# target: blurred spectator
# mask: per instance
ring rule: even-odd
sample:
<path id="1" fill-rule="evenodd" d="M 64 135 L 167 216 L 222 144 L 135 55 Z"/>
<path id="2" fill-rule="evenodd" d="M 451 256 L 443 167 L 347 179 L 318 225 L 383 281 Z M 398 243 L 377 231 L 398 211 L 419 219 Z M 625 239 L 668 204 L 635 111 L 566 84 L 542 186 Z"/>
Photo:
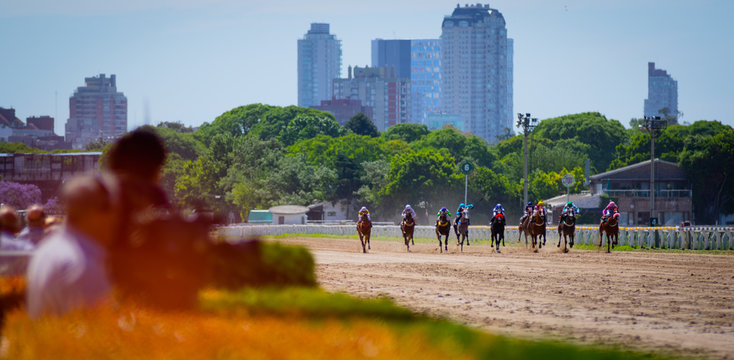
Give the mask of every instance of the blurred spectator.
<path id="1" fill-rule="evenodd" d="M 118 191 L 115 179 L 109 176 L 97 175 L 83 175 L 72 179 L 63 186 L 61 193 L 61 197 L 66 206 L 67 223 L 43 241 L 32 257 L 27 271 L 27 309 L 30 316 L 36 318 L 46 314 L 59 315 L 78 308 L 94 305 L 104 301 L 109 297 L 111 288 L 106 269 L 106 255 L 114 237 L 112 229 L 116 228 L 119 210 L 116 202 Z"/>
<path id="2" fill-rule="evenodd" d="M 121 182 L 123 205 L 133 210 L 140 210 L 148 207 L 169 208 L 169 204 L 164 191 L 158 185 L 160 174 L 166 158 L 166 151 L 162 139 L 152 130 L 139 129 L 127 134 L 114 144 L 110 151 L 108 166 L 112 173 L 118 177 Z"/>
<path id="3" fill-rule="evenodd" d="M 18 239 L 28 241 L 37 246 L 44 236 L 44 234 L 46 215 L 41 205 L 34 205 L 26 210 L 26 227 L 22 230 L 18 236 Z"/>
<path id="4" fill-rule="evenodd" d="M 18 215 L 16 211 L 12 206 L 2 205 L 0 208 L 0 250 L 11 251 L 30 251 L 34 249 L 34 245 L 29 241 L 20 240 L 16 238 L 16 235 L 20 229 L 20 224 Z"/>

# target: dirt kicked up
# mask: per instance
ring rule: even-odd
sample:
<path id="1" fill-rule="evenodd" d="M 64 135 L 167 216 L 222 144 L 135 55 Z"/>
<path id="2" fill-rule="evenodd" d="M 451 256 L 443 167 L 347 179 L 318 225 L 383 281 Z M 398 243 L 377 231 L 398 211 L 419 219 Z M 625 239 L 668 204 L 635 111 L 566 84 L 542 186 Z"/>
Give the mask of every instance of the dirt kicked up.
<path id="1" fill-rule="evenodd" d="M 554 339 L 584 344 L 602 344 L 695 358 L 734 359 L 734 256 L 685 253 L 625 252 L 605 252 L 573 249 L 565 255 L 552 244 L 537 253 L 517 245 L 502 248 L 499 255 L 486 244 L 472 244 L 459 254 L 455 243 L 449 243 L 449 253 L 439 254 L 438 244 L 417 243 L 408 254 L 402 241 L 372 241 L 372 251 L 362 255 L 359 239 L 311 238 L 285 238 L 277 241 L 304 245 L 312 250 L 316 259 L 318 280 L 323 288 L 362 297 L 388 296 L 403 306 L 432 315 L 449 318 L 490 332 L 526 338 Z"/>

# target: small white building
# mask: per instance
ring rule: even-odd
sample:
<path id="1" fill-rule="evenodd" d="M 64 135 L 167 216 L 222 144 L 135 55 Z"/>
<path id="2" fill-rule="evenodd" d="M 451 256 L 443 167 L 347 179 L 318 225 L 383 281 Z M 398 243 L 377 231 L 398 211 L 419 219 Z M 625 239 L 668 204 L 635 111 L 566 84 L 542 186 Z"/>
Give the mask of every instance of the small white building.
<path id="1" fill-rule="evenodd" d="M 282 205 L 280 206 L 271 207 L 269 211 L 272 215 L 272 224 L 306 224 L 307 220 L 306 213 L 310 210 L 306 207 L 297 205 Z"/>
<path id="2" fill-rule="evenodd" d="M 338 223 L 347 220 L 347 210 L 346 201 L 327 202 L 329 201 L 311 205 L 307 208 L 309 209 L 307 216 L 309 222 L 331 223 Z M 356 214 L 352 214 L 355 218 L 356 218 Z"/>

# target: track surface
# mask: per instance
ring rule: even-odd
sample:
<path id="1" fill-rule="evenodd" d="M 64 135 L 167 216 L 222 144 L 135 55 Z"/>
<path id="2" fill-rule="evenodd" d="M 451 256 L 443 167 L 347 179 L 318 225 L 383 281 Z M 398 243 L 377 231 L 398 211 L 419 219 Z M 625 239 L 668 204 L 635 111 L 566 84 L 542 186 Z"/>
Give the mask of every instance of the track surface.
<path id="1" fill-rule="evenodd" d="M 455 243 L 449 243 L 449 252 L 440 254 L 437 244 L 418 243 L 407 253 L 401 241 L 372 241 L 372 251 L 362 255 L 359 239 L 309 238 L 290 238 L 277 241 L 307 246 L 316 257 L 318 279 L 323 288 L 363 297 L 387 296 L 404 306 L 435 316 L 445 317 L 491 332 L 529 338 L 554 339 L 578 343 L 620 345 L 627 348 L 700 358 L 734 359 L 734 256 L 684 253 L 614 252 L 575 250 L 563 255 L 553 243 L 536 254 L 522 246 L 502 247 L 499 255 L 486 244 L 474 244 L 459 253 Z"/>

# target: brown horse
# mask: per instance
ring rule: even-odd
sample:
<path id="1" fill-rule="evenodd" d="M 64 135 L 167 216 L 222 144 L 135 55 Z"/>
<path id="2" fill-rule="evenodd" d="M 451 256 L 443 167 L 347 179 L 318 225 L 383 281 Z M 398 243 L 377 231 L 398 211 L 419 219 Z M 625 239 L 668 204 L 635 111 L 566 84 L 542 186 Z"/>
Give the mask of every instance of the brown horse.
<path id="1" fill-rule="evenodd" d="M 451 222 L 448 218 L 447 214 L 441 214 L 438 219 L 436 225 L 436 233 L 439 243 L 439 250 L 443 253 L 442 244 L 442 236 L 445 236 L 445 240 L 443 243 L 445 250 L 448 250 L 447 247 L 451 226 Z"/>
<path id="2" fill-rule="evenodd" d="M 559 240 L 557 247 L 560 247 L 561 239 L 562 238 L 564 242 L 564 247 L 563 252 L 566 253 L 568 252 L 567 244 L 572 248 L 574 244 L 575 230 L 575 222 L 576 220 L 574 214 L 569 214 L 560 222 L 558 226 Z M 570 239 L 570 244 L 568 243 Z"/>
<path id="3" fill-rule="evenodd" d="M 496 252 L 498 253 L 500 252 L 499 248 L 500 242 L 500 238 L 504 247 L 505 245 L 504 241 L 505 237 L 504 235 L 505 225 L 505 219 L 504 214 L 500 213 L 495 216 L 495 217 L 491 222 L 491 242 L 490 246 L 496 243 Z"/>
<path id="4" fill-rule="evenodd" d="M 468 208 L 464 208 L 462 211 L 462 216 L 457 227 L 458 237 L 459 237 L 457 245 L 461 245 L 461 250 L 463 253 L 463 247 L 465 239 L 468 247 L 469 245 L 469 241 L 468 228 L 470 221 Z"/>
<path id="5" fill-rule="evenodd" d="M 532 246 L 535 252 L 537 252 L 536 245 L 537 245 L 539 250 L 542 247 L 545 242 L 546 228 L 546 224 L 545 217 L 541 215 L 538 211 L 526 220 L 528 224 L 527 230 L 532 239 Z M 539 237 L 543 236 L 544 241 L 541 244 Z"/>
<path id="6" fill-rule="evenodd" d="M 525 244 L 527 248 L 528 242 L 528 235 L 529 237 L 528 226 L 530 218 L 529 216 L 522 220 L 518 226 L 518 243 L 520 243 L 522 239 L 522 236 L 525 235 Z"/>
<path id="7" fill-rule="evenodd" d="M 362 214 L 357 224 L 357 230 L 363 249 L 363 253 L 367 253 L 367 249 L 371 249 L 370 244 L 371 229 L 372 225 L 370 220 L 368 219 L 366 214 Z"/>
<path id="8" fill-rule="evenodd" d="M 407 213 L 405 217 L 401 223 L 401 229 L 404 239 L 407 250 L 410 251 L 410 242 L 414 245 L 413 236 L 415 226 L 415 222 L 411 214 Z"/>
<path id="9" fill-rule="evenodd" d="M 618 241 L 619 227 L 618 223 L 620 214 L 616 211 L 605 223 L 603 220 L 599 227 L 599 239 L 600 237 L 599 247 L 603 246 L 602 245 L 602 233 L 606 233 L 607 247 L 607 252 L 610 253 L 610 246 L 612 250 L 616 244 L 617 245 Z"/>

